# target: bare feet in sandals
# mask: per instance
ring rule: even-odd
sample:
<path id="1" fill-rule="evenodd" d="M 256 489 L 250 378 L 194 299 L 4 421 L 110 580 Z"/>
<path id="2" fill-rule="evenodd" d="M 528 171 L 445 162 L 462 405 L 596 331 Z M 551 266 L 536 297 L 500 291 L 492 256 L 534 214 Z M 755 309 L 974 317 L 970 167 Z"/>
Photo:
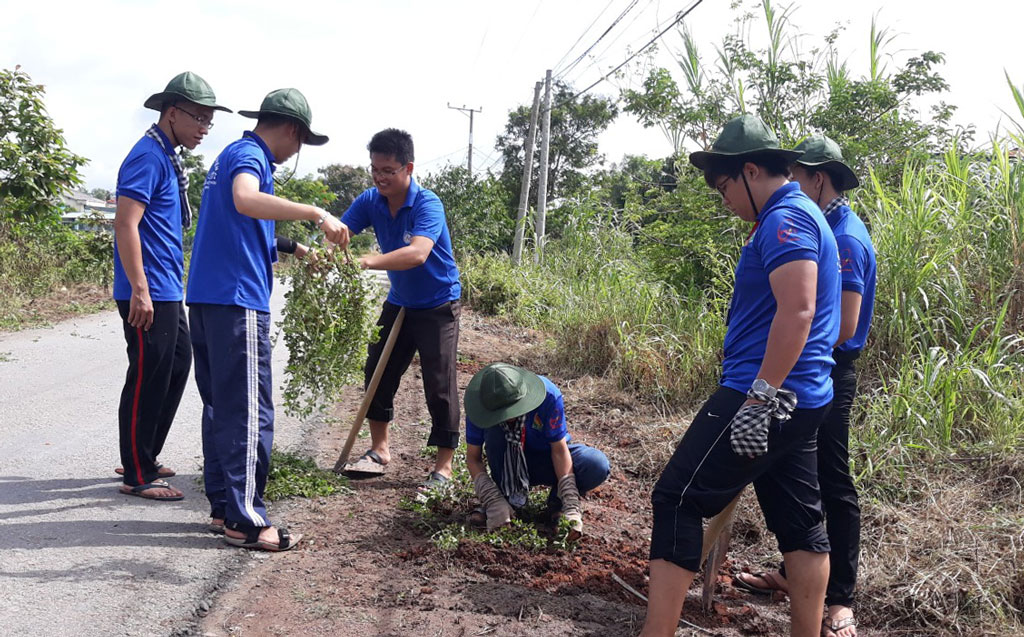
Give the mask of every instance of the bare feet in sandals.
<path id="1" fill-rule="evenodd" d="M 126 484 L 122 484 L 119 489 L 122 494 L 135 496 L 147 499 L 159 501 L 178 501 L 183 499 L 184 493 L 173 487 L 164 480 L 156 480 L 152 482 L 135 486 Z"/>
<path id="2" fill-rule="evenodd" d="M 734 582 L 738 587 L 757 594 L 770 595 L 775 591 L 780 591 L 788 594 L 788 584 L 785 577 L 778 571 L 764 572 L 756 574 L 744 572 L 737 574 L 734 578 Z"/>
<path id="3" fill-rule="evenodd" d="M 295 547 L 302 538 L 301 534 L 291 534 L 286 528 L 273 526 L 250 530 L 248 533 L 225 528 L 225 540 L 228 544 L 244 548 L 276 552 L 285 551 Z"/>
<path id="4" fill-rule="evenodd" d="M 830 605 L 823 619 L 821 637 L 856 637 L 857 633 L 856 628 L 856 623 L 852 609 L 846 606 L 838 605 Z"/>

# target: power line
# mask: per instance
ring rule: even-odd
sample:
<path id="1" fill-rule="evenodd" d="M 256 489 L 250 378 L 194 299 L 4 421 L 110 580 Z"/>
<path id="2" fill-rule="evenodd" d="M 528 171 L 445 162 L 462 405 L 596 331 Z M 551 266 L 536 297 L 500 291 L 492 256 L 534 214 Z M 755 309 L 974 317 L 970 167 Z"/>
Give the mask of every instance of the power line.
<path id="1" fill-rule="evenodd" d="M 653 0 L 649 0 L 648 5 L 642 10 L 634 14 L 633 18 L 628 25 L 623 28 L 619 32 L 605 47 L 600 53 L 594 55 L 593 61 L 571 81 L 566 81 L 567 84 L 572 85 L 597 66 L 619 40 L 622 36 L 629 32 L 629 30 L 653 3 Z M 660 28 L 657 24 L 653 30 Z M 638 38 L 633 41 L 637 41 L 642 38 Z M 646 33 L 641 37 L 646 37 Z"/>
<path id="2" fill-rule="evenodd" d="M 631 0 L 629 4 L 615 19 L 597 39 L 595 42 L 569 64 L 558 76 L 561 77 L 568 73 L 596 47 L 602 40 L 606 36 L 617 26 L 634 7 L 638 4 L 639 0 Z"/>
<path id="3" fill-rule="evenodd" d="M 597 16 L 587 29 L 585 29 L 583 33 L 581 33 L 579 38 L 574 42 L 572 44 L 562 57 L 562 58 L 558 60 L 553 68 L 557 71 L 558 68 L 562 66 L 562 63 L 569 55 L 575 47 L 575 45 L 580 44 L 580 42 L 590 31 L 594 26 L 604 13 L 611 5 L 615 3 L 615 0 L 608 0 L 608 2 Z M 560 70 L 558 73 L 561 74 Z"/>
<path id="4" fill-rule="evenodd" d="M 673 21 L 666 28 L 661 31 L 639 49 L 610 71 L 586 88 L 578 92 L 553 107 L 559 108 L 579 97 L 605 80 L 632 60 L 649 47 L 666 33 L 680 22 L 704 1 L 702 0 L 695 0 L 693 4 L 684 11 L 681 11 Z"/>

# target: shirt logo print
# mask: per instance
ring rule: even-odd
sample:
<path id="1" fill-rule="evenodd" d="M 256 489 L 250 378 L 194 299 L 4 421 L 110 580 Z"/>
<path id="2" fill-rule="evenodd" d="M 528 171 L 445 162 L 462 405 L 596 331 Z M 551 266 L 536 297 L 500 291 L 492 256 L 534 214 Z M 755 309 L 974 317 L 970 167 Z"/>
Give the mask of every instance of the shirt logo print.
<path id="1" fill-rule="evenodd" d="M 785 226 L 780 226 L 777 231 L 777 237 L 779 242 L 782 243 L 792 242 L 799 239 L 796 229 L 790 225 Z M 787 218 L 783 220 L 783 224 L 792 224 L 790 219 Z"/>
<path id="2" fill-rule="evenodd" d="M 842 250 L 840 256 L 841 268 L 841 272 L 846 272 L 853 273 L 852 253 L 851 249 L 847 248 Z"/>

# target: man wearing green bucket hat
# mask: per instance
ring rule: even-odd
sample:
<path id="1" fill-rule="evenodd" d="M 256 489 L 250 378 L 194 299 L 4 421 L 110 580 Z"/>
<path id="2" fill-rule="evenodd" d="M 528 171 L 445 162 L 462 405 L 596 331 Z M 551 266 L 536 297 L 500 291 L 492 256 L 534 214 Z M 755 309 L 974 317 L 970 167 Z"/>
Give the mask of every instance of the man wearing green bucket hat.
<path id="1" fill-rule="evenodd" d="M 172 78 L 164 90 L 149 97 L 143 106 L 160 112 L 160 118 L 133 147 L 119 169 L 116 194 L 113 296 L 123 320 L 129 365 L 118 408 L 121 467 L 115 471 L 123 475 L 122 493 L 154 500 L 181 500 L 183 494 L 162 479 L 176 474 L 157 461 L 174 418 L 189 375 L 192 360 L 183 300 L 183 230 L 190 227 L 192 217 L 187 196 L 188 180 L 175 149 L 180 146 L 194 150 L 212 126 L 214 110 L 231 111 L 217 104 L 215 94 L 204 79 L 188 71 Z"/>
<path id="2" fill-rule="evenodd" d="M 720 386 L 699 411 L 658 480 L 652 493 L 653 523 L 651 549 L 649 606 L 642 636 L 674 635 L 684 600 L 701 561 L 702 520 L 719 514 L 749 483 L 753 483 L 768 527 L 776 536 L 790 573 L 792 636 L 818 636 L 828 571 L 828 544 L 817 483 L 815 444 L 818 429 L 832 402 L 831 353 L 839 331 L 840 276 L 836 241 L 822 213 L 795 183 L 788 183 L 789 166 L 802 153 L 780 149 L 776 135 L 756 116 L 744 115 L 728 122 L 710 150 L 693 153 L 689 159 L 720 194 L 726 207 L 753 227 L 739 257 L 727 323 Z"/>
<path id="3" fill-rule="evenodd" d="M 548 512 L 563 516 L 572 525 L 572 534 L 577 538 L 583 531 L 580 497 L 604 482 L 610 473 L 608 459 L 601 451 L 585 445 L 572 443 L 566 425 L 562 393 L 550 380 L 519 367 L 503 363 L 493 363 L 474 375 L 465 390 L 467 465 L 482 506 L 471 515 L 471 522 L 492 530 L 509 522 L 514 510 L 525 506 L 530 487 L 537 485 L 553 486 L 548 498 Z M 484 448 L 491 471 L 489 476 L 483 460 Z"/>
<path id="4" fill-rule="evenodd" d="M 227 146 L 213 163 L 207 175 L 190 266 L 187 295 L 197 385 L 203 404 L 202 432 L 204 457 L 204 485 L 211 507 L 212 529 L 223 525 L 226 541 L 234 546 L 271 551 L 289 550 L 302 537 L 271 525 L 263 499 L 269 467 L 274 418 L 271 375 L 270 300 L 277 249 L 274 220 L 302 220 L 314 222 L 332 242 L 347 246 L 348 230 L 337 218 L 314 206 L 296 203 L 274 196 L 273 165 L 286 161 L 305 144 L 323 145 L 328 138 L 311 130 L 311 111 L 305 97 L 296 89 L 279 89 L 268 94 L 258 111 L 239 111 L 240 115 L 258 119 L 255 128 Z"/>
<path id="5" fill-rule="evenodd" d="M 828 607 L 823 629 L 823 637 L 856 637 L 856 623 L 852 613 L 859 555 L 860 515 L 857 492 L 849 468 L 849 437 L 850 413 L 857 389 L 855 362 L 865 345 L 872 319 L 877 272 L 874 249 L 866 226 L 850 208 L 845 192 L 859 186 L 859 181 L 851 168 L 845 163 L 839 146 L 828 137 L 819 134 L 808 137 L 795 149 L 804 153 L 791 167 L 791 172 L 803 191 L 820 207 L 835 235 L 840 255 L 842 286 L 840 335 L 832 355 L 836 362 L 831 373 L 835 396 L 831 410 L 819 429 L 817 451 L 819 480 L 830 546 L 830 572 L 825 600 Z M 788 590 L 785 565 L 776 572 L 756 574 L 742 573 L 736 575 L 736 585 L 758 593 L 769 594 L 774 590 Z"/>

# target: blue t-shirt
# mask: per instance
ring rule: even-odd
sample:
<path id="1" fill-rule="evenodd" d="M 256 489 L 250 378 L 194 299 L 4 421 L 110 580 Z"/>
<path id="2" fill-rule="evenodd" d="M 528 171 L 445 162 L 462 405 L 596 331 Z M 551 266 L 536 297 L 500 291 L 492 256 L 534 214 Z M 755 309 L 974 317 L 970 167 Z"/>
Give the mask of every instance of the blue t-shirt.
<path id="1" fill-rule="evenodd" d="M 769 281 L 770 272 L 787 263 L 798 260 L 810 260 L 818 264 L 815 312 L 807 340 L 798 360 L 781 386 L 796 393 L 799 408 L 815 408 L 827 404 L 833 396 L 830 374 L 833 366 L 832 347 L 838 337 L 841 295 L 838 250 L 834 236 L 818 206 L 800 191 L 799 184 L 790 182 L 774 192 L 757 216 L 757 225 L 751 237 L 742 250 L 735 274 L 735 285 L 727 323 L 721 385 L 746 393 L 755 379 L 763 361 L 771 323 L 776 314 L 777 306 Z"/>
<path id="2" fill-rule="evenodd" d="M 404 204 L 393 218 L 386 198 L 381 195 L 375 187 L 365 191 L 356 198 L 341 219 L 355 235 L 372 225 L 382 253 L 387 253 L 410 245 L 414 236 L 424 236 L 435 243 L 424 264 L 407 270 L 387 272 L 391 286 L 387 301 L 393 304 L 412 309 L 432 308 L 461 297 L 461 288 L 458 269 L 455 263 L 443 205 L 435 193 L 418 185 L 412 178 Z"/>
<path id="3" fill-rule="evenodd" d="M 138 227 L 141 244 L 143 267 L 152 301 L 181 301 L 183 297 L 183 279 L 184 263 L 182 243 L 182 223 L 178 179 L 170 159 L 156 140 L 144 135 L 131 150 L 119 169 L 116 192 L 117 197 L 126 197 L 146 205 Z M 113 299 L 118 300 L 131 300 L 132 288 L 124 269 L 115 242 L 114 261 Z M 172 145 L 163 132 L 157 129 L 169 149 Z"/>
<path id="4" fill-rule="evenodd" d="M 841 268 L 842 290 L 855 292 L 863 295 L 857 327 L 854 336 L 836 347 L 842 352 L 860 351 L 865 345 L 872 320 L 876 285 L 876 260 L 874 248 L 865 224 L 848 206 L 841 206 L 831 212 L 826 218 L 835 235 L 838 246 Z"/>
<path id="5" fill-rule="evenodd" d="M 545 385 L 546 393 L 545 399 L 538 408 L 526 414 L 524 431 L 525 437 L 525 449 L 540 451 L 549 450 L 551 444 L 564 439 L 568 443 L 571 439 L 566 426 L 562 393 L 550 380 L 543 376 L 539 376 Z M 466 423 L 466 438 L 467 444 L 480 446 L 484 445 L 485 435 L 484 430 L 473 424 L 467 416 Z"/>
<path id="6" fill-rule="evenodd" d="M 274 194 L 274 157 L 262 139 L 250 131 L 246 131 L 243 137 L 228 145 L 216 159 L 207 173 L 189 270 L 187 302 L 237 306 L 264 312 L 270 312 L 269 301 L 273 283 L 272 265 L 277 259 L 274 221 L 249 217 L 239 212 L 234 205 L 232 184 L 238 173 L 250 173 L 258 178 L 260 192 Z"/>

